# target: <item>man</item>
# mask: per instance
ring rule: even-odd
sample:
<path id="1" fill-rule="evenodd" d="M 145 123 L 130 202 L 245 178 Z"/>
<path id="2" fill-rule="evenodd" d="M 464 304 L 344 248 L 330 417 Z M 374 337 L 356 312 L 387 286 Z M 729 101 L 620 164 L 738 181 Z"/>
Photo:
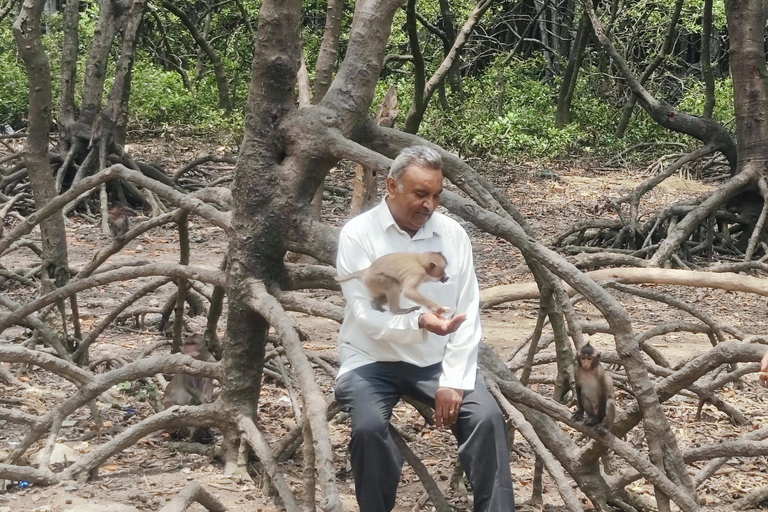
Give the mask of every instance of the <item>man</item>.
<path id="1" fill-rule="evenodd" d="M 366 268 L 377 258 L 389 253 L 439 251 L 446 256 L 448 281 L 424 283 L 418 288 L 424 294 L 457 313 L 449 319 L 420 310 L 400 315 L 374 310 L 366 287 L 358 278 L 341 284 L 347 303 L 339 340 L 341 365 L 335 391 L 337 400 L 350 411 L 352 434 L 350 449 L 357 499 L 361 512 L 386 512 L 393 509 L 403 460 L 387 430 L 392 410 L 403 394 L 434 407 L 437 428 L 456 426 L 460 459 L 474 489 L 474 511 L 513 512 L 515 508 L 509 461 L 508 433 L 501 412 L 477 371 L 477 354 L 481 333 L 479 315 L 479 289 L 473 266 L 472 248 L 467 234 L 455 220 L 435 212 L 442 189 L 442 161 L 438 153 L 424 145 L 404 149 L 392 163 L 387 180 L 387 196 L 377 207 L 349 221 L 341 231 L 337 261 L 338 274 L 344 275 Z M 406 301 L 404 308 L 415 305 Z"/>

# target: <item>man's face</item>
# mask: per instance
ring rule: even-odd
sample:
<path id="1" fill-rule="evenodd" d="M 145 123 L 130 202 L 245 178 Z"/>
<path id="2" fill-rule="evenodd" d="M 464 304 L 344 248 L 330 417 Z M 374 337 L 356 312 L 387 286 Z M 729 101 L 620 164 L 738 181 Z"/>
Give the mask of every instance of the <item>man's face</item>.
<path id="1" fill-rule="evenodd" d="M 412 236 L 426 223 L 439 205 L 439 198 L 443 188 L 442 186 L 443 176 L 441 171 L 427 167 L 411 166 L 402 175 L 400 184 L 393 178 L 387 177 L 387 184 L 388 198 L 387 202 L 394 219 L 400 228 L 407 232 Z"/>

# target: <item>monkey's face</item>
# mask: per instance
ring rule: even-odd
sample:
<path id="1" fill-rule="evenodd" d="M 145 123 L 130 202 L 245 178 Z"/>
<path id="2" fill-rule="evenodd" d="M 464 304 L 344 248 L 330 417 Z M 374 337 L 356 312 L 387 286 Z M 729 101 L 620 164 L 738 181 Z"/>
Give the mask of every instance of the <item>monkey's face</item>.
<path id="1" fill-rule="evenodd" d="M 443 176 L 441 171 L 425 167 L 410 166 L 401 177 L 399 182 L 392 178 L 387 178 L 387 189 L 388 193 L 387 202 L 394 219 L 400 228 L 412 235 L 424 226 L 439 205 L 439 200 L 442 189 Z"/>
<path id="2" fill-rule="evenodd" d="M 441 258 L 435 258 L 429 262 L 425 269 L 427 274 L 432 280 L 437 281 L 444 283 L 448 281 L 448 277 L 445 271 L 447 264 L 446 260 L 441 255 Z"/>
<path id="3" fill-rule="evenodd" d="M 595 357 L 591 354 L 581 354 L 579 357 L 581 366 L 583 370 L 588 370 L 592 369 L 595 364 Z"/>
<path id="4" fill-rule="evenodd" d="M 121 205 L 116 204 L 111 206 L 108 211 L 109 218 L 114 221 L 115 220 L 120 217 L 125 215 L 125 211 Z"/>

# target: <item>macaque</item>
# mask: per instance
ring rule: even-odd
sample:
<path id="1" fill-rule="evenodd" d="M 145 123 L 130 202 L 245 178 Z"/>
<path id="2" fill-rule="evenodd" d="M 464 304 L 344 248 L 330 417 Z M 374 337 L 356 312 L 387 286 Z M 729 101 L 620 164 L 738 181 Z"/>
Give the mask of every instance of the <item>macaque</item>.
<path id="1" fill-rule="evenodd" d="M 114 238 L 119 240 L 123 238 L 130 228 L 130 224 L 126 210 L 121 203 L 114 203 L 108 210 L 110 230 Z"/>
<path id="2" fill-rule="evenodd" d="M 397 314 L 405 314 L 417 310 L 418 306 L 406 309 L 400 308 L 400 292 L 404 293 L 406 297 L 438 315 L 449 312 L 450 308 L 441 306 L 418 291 L 417 287 L 425 281 L 447 282 L 448 278 L 445 272 L 448 263 L 445 257 L 439 252 L 410 253 L 404 252 L 387 254 L 378 258 L 366 269 L 343 276 L 336 276 L 337 282 L 344 282 L 353 279 L 362 279 L 373 297 L 372 307 L 380 311 L 384 311 L 383 305 L 388 304 L 390 312 Z"/>
<path id="3" fill-rule="evenodd" d="M 576 357 L 575 382 L 578 404 L 572 419 L 579 421 L 583 420 L 586 414 L 585 425 L 593 426 L 599 431 L 604 433 L 611 429 L 615 415 L 614 392 L 612 377 L 603 368 L 600 361 L 600 354 L 588 343 L 581 348 Z"/>
<path id="4" fill-rule="evenodd" d="M 213 380 L 209 378 L 182 374 L 176 374 L 167 385 L 163 399 L 163 405 L 166 409 L 174 405 L 199 405 L 211 401 L 213 390 Z M 204 337 L 197 333 L 185 338 L 182 349 L 183 353 L 201 361 L 212 362 L 216 361 L 212 354 L 206 349 Z"/>

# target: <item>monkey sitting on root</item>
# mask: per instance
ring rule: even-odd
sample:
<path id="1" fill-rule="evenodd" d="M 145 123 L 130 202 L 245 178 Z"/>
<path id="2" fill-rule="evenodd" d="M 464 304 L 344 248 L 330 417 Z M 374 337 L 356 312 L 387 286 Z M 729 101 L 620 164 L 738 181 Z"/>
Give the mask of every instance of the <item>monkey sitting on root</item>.
<path id="1" fill-rule="evenodd" d="M 162 402 L 164 410 L 176 405 L 199 405 L 211 402 L 213 397 L 213 379 L 205 377 L 177 374 L 171 380 L 166 387 Z M 182 353 L 201 361 L 210 362 L 216 361 L 213 355 L 207 350 L 204 337 L 198 332 L 185 339 L 182 348 Z M 194 427 L 189 429 L 185 428 L 174 429 L 171 433 L 171 438 L 179 440 L 190 437 L 192 442 L 207 444 L 213 441 L 213 433 L 208 427 Z"/>
<path id="2" fill-rule="evenodd" d="M 401 292 L 409 299 L 424 307 L 437 315 L 450 312 L 450 308 L 441 306 L 418 291 L 417 287 L 424 282 L 448 282 L 448 277 L 445 273 L 448 262 L 441 252 L 410 253 L 406 252 L 396 252 L 377 258 L 368 268 L 343 276 L 336 276 L 337 282 L 344 282 L 353 279 L 362 279 L 364 283 L 373 297 L 373 307 L 380 311 L 384 311 L 383 305 L 388 304 L 390 312 L 397 314 L 407 314 L 420 308 L 417 306 L 405 309 L 400 307 L 400 296 Z"/>
<path id="3" fill-rule="evenodd" d="M 575 381 L 577 400 L 577 409 L 572 418 L 577 421 L 584 421 L 585 425 L 594 427 L 601 433 L 608 432 L 612 426 L 615 416 L 614 391 L 612 377 L 603 369 L 599 353 L 588 343 L 581 348 L 576 356 Z"/>
<path id="4" fill-rule="evenodd" d="M 130 222 L 128 216 L 128 211 L 121 203 L 117 202 L 109 206 L 108 214 L 108 218 L 111 234 L 116 239 L 121 240 L 130 229 Z"/>
<path id="5" fill-rule="evenodd" d="M 205 377 L 177 374 L 169 382 L 165 390 L 162 403 L 165 409 L 175 405 L 198 405 L 211 402 L 213 391 L 213 379 Z M 183 354 L 189 355 L 198 360 L 208 362 L 216 362 L 215 357 L 205 348 L 205 340 L 201 334 L 195 333 L 184 340 L 182 350 Z"/>

